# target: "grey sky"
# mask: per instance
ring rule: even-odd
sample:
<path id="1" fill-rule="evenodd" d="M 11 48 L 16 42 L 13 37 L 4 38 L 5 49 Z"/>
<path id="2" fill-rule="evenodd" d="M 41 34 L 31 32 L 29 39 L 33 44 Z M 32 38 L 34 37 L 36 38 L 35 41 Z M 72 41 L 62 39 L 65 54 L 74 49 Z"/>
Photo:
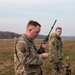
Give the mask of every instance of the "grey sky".
<path id="1" fill-rule="evenodd" d="M 72 35 L 70 36 L 75 36 L 75 0 L 0 0 L 0 31 L 9 31 L 19 33 L 24 33 L 25 31 L 26 26 L 29 20 L 34 20 L 39 22 L 42 26 L 40 34 L 44 34 L 44 35 L 48 34 L 49 31 L 52 25 L 56 18 L 57 20 L 57 22 L 52 32 L 54 32 L 55 28 L 58 26 L 62 27 L 63 31 L 62 35 L 68 35 L 66 36 Z"/>

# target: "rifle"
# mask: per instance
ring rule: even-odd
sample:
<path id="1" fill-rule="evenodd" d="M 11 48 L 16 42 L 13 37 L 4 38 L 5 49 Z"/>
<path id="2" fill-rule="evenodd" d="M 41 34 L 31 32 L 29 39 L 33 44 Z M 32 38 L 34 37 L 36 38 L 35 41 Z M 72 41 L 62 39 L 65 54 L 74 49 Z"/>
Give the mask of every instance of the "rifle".
<path id="1" fill-rule="evenodd" d="M 55 20 L 52 27 L 51 26 L 51 30 L 50 30 L 48 35 L 47 36 L 42 42 L 40 47 L 38 51 L 38 54 L 44 53 L 45 52 L 43 48 L 42 49 L 42 44 L 46 44 L 44 43 L 47 42 L 49 38 L 49 36 L 57 20 Z"/>

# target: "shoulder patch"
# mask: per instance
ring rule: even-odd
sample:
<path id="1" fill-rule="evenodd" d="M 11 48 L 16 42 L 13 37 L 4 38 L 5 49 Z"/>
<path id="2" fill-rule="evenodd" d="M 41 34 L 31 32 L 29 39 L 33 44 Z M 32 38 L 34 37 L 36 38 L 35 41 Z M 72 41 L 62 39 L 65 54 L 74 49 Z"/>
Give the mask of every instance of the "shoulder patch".
<path id="1" fill-rule="evenodd" d="M 26 50 L 24 43 L 20 42 L 22 43 L 18 43 L 17 46 L 18 50 L 20 50 L 23 54 Z"/>

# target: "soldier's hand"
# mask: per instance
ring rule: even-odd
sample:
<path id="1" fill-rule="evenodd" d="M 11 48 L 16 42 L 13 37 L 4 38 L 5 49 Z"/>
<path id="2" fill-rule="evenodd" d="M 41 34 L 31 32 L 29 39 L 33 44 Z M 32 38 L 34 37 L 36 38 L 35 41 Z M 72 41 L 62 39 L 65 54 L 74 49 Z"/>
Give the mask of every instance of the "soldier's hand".
<path id="1" fill-rule="evenodd" d="M 42 53 L 43 58 L 48 58 L 50 55 L 50 53 Z"/>
<path id="2" fill-rule="evenodd" d="M 45 44 L 42 44 L 42 48 L 44 48 L 44 50 L 47 46 L 46 42 Z"/>

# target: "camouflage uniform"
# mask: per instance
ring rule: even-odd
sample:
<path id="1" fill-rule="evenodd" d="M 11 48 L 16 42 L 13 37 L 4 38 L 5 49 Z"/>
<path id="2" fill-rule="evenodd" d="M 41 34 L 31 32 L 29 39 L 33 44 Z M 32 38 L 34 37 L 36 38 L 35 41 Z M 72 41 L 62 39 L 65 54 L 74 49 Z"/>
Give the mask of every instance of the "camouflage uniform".
<path id="1" fill-rule="evenodd" d="M 43 58 L 41 54 L 38 54 L 37 50 L 33 42 L 33 40 L 28 37 L 24 34 L 25 35 L 20 36 L 15 43 L 15 47 L 14 56 L 14 63 L 15 71 L 15 75 L 41 75 L 41 66 L 43 63 Z"/>
<path id="2" fill-rule="evenodd" d="M 57 35 L 55 34 L 57 33 L 54 33 L 50 35 L 49 40 L 49 47 L 50 57 L 50 61 L 55 60 L 62 59 L 62 44 L 61 37 Z"/>
<path id="3" fill-rule="evenodd" d="M 49 61 L 50 59 L 50 64 L 51 74 L 54 75 L 58 72 L 56 72 L 57 69 L 57 65 L 56 64 L 60 62 L 59 66 L 58 67 L 61 68 L 62 64 L 62 63 L 60 59 L 62 59 L 62 44 L 61 37 L 59 36 L 55 33 L 54 33 L 50 35 L 49 38 L 49 49 L 50 57 Z"/>

